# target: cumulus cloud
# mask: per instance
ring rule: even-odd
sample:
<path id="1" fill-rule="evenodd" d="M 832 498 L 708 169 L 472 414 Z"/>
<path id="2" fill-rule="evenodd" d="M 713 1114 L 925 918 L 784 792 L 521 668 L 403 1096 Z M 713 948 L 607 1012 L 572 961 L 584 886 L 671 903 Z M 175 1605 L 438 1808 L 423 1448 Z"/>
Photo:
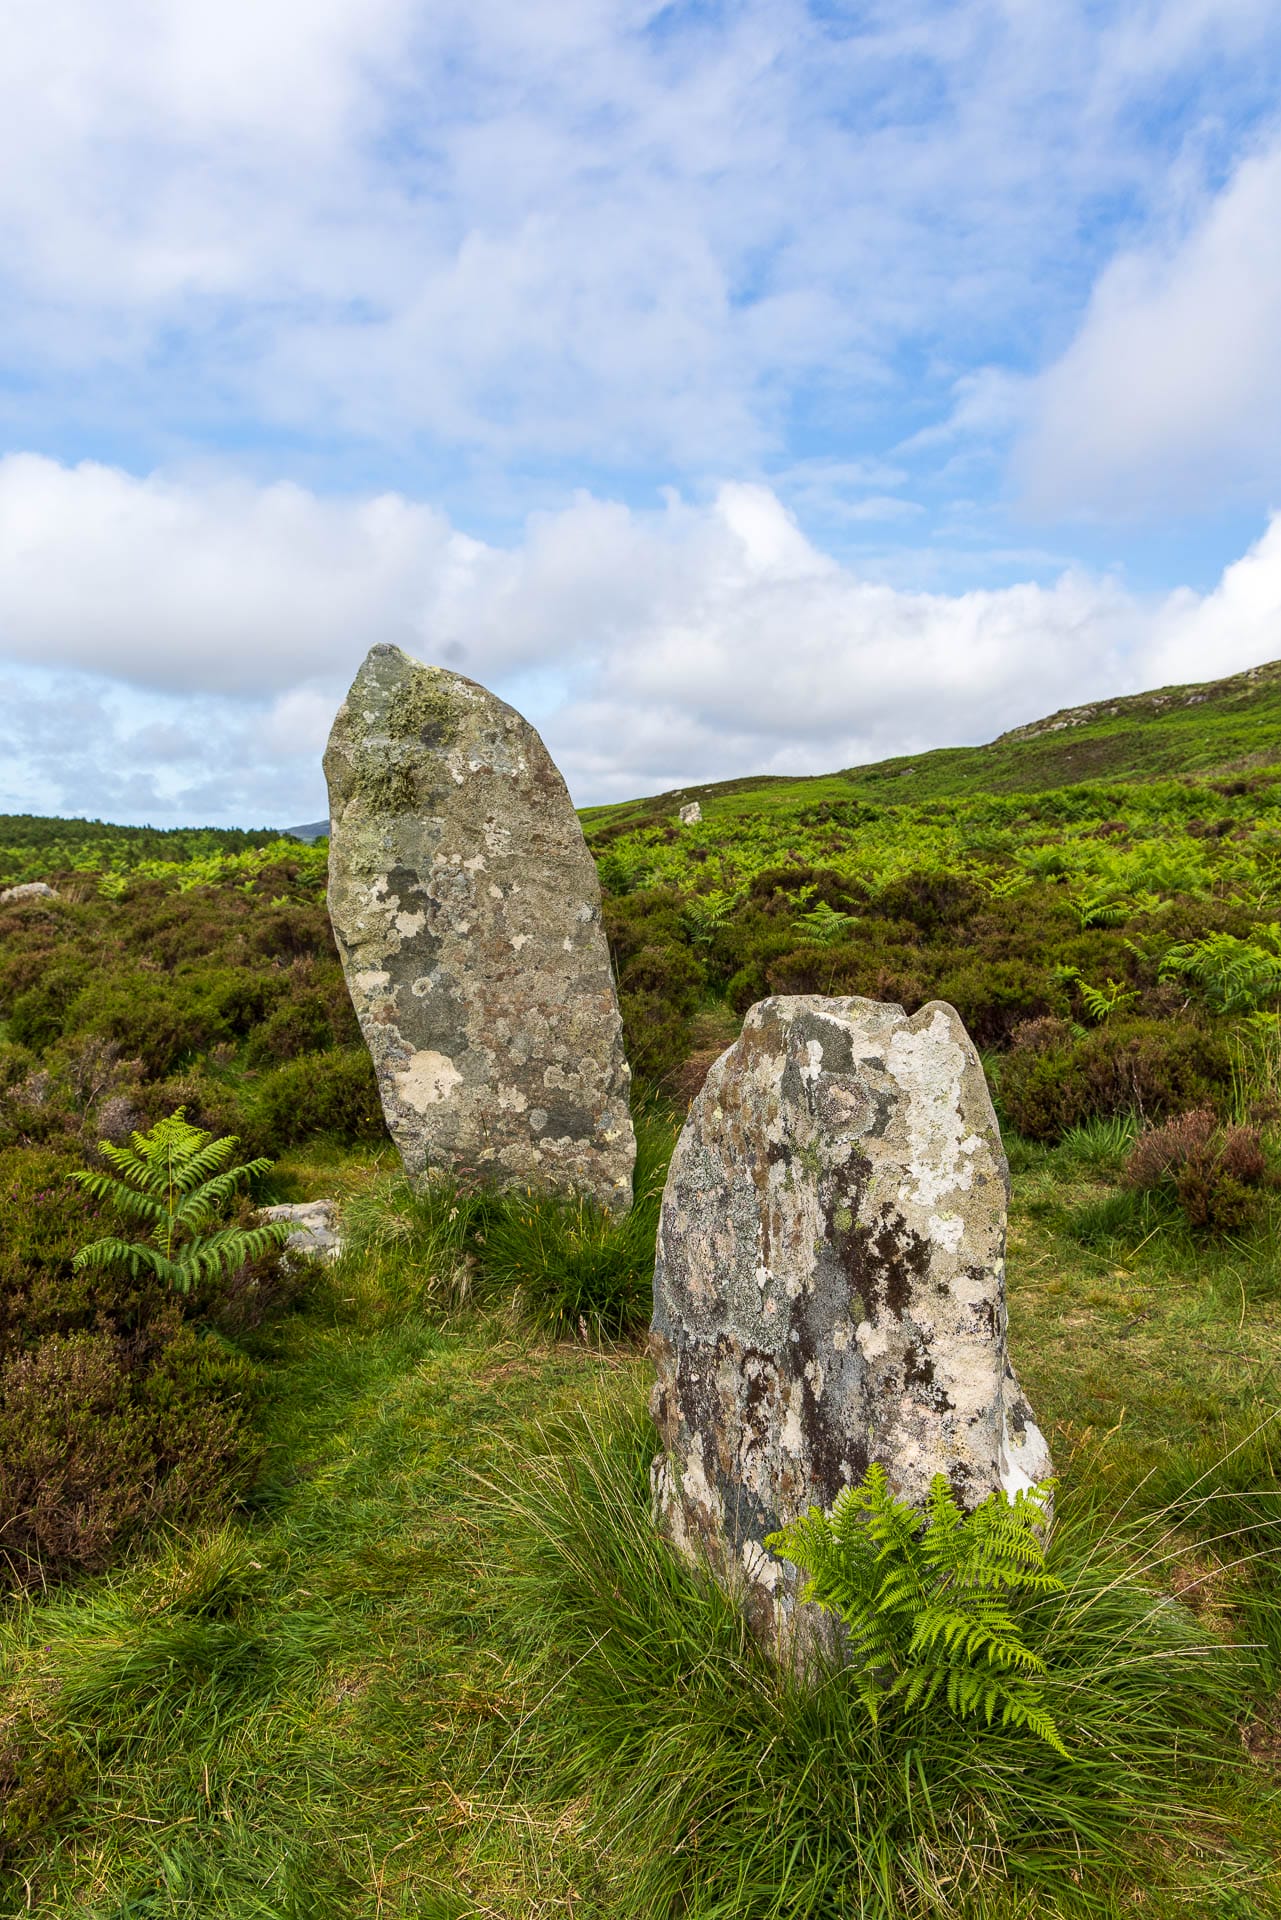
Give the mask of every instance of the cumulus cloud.
<path id="1" fill-rule="evenodd" d="M 483 461 L 592 459 L 604 470 L 740 471 L 787 455 L 796 408 L 847 435 L 881 407 L 944 400 L 958 369 L 991 363 L 1077 303 L 1093 264 L 1080 239 L 1101 201 L 1140 221 L 1151 208 L 1177 136 L 1153 108 L 1176 88 L 1186 119 L 1248 121 L 1277 78 L 1275 11 L 1265 0 L 1152 0 L 1117 10 L 985 0 L 904 0 L 837 10 L 796 0 L 748 0 L 717 10 L 627 0 L 222 0 L 216 9 L 151 0 L 11 0 L 0 80 L 0 355 L 22 375 L 0 397 L 10 419 L 155 435 L 301 436 L 332 449 L 363 438 L 410 460 L 423 439 Z"/>
<path id="2" fill-rule="evenodd" d="M 1281 488 L 1281 245 L 1281 138 L 1242 161 L 1225 186 L 1164 242 L 1125 250 L 1112 260 L 1097 282 L 1079 331 L 1064 354 L 1035 382 L 1026 398 L 1027 426 L 1015 465 L 1032 504 L 1044 511 L 1134 514 L 1162 506 L 1201 510 Z"/>
<path id="3" fill-rule="evenodd" d="M 140 480 L 99 465 L 66 468 L 32 455 L 0 460 L 0 657 L 11 662 L 0 742 L 9 760 L 7 806 L 168 818 L 304 820 L 324 806 L 318 761 L 335 707 L 368 646 L 386 640 L 493 685 L 536 718 L 583 803 L 749 772 L 818 771 L 943 744 L 977 741 L 1075 700 L 1234 671 L 1275 654 L 1281 609 L 1281 515 L 1210 593 L 1135 597 L 1114 579 L 1067 571 L 1054 581 L 951 594 L 915 592 L 868 580 L 814 543 L 769 488 L 737 482 L 698 502 L 674 494 L 648 513 L 583 494 L 558 512 L 531 516 L 520 539 L 503 547 L 461 534 L 437 508 L 399 497 L 323 500 L 305 489 L 158 476 Z"/>

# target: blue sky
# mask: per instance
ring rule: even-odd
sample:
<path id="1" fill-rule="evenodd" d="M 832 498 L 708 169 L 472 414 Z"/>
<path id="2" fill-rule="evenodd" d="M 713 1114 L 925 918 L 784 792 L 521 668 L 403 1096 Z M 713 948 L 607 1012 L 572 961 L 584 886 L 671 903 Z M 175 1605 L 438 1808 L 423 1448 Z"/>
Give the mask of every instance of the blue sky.
<path id="1" fill-rule="evenodd" d="M 319 755 L 335 707 L 369 644 L 388 639 L 494 685 L 538 721 L 581 802 L 751 771 L 810 771 L 993 734 L 1062 704 L 1172 680 L 1212 677 L 1281 654 L 1281 18 L 1280 0 L 1145 0 L 1127 5 L 981 0 L 656 6 L 649 0 L 164 0 L 7 0 L 0 111 L 0 809 L 96 813 L 123 820 L 295 821 L 324 811 Z"/>

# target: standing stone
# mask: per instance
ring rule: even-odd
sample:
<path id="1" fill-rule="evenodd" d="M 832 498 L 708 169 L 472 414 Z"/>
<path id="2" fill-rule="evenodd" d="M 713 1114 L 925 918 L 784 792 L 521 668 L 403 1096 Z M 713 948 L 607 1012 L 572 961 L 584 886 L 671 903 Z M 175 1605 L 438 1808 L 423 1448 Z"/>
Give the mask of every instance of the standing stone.
<path id="1" fill-rule="evenodd" d="M 701 804 L 696 801 L 681 806 L 679 810 L 679 819 L 682 826 L 691 826 L 700 824 L 702 820 Z"/>
<path id="2" fill-rule="evenodd" d="M 651 1347 L 659 1370 L 651 1406 L 665 1448 L 654 1463 L 655 1507 L 662 1528 L 689 1559 L 707 1558 L 725 1583 L 743 1591 L 752 1625 L 765 1641 L 798 1630 L 827 1639 L 813 1608 L 796 1610 L 799 1574 L 764 1551 L 763 1537 L 815 1505 L 830 1509 L 839 1491 L 880 1462 L 896 1495 L 922 1504 L 934 1473 L 942 1471 L 967 1509 L 1000 1486 L 1010 1493 L 1050 1474 L 1049 1453 L 1007 1361 L 1004 1256 L 1008 1170 L 979 1058 L 955 1010 L 935 1001 L 910 1018 L 898 1007 L 856 998 L 767 998 L 748 1013 L 740 1039 L 716 1063 L 692 1106 L 672 1162 L 661 1211 Z"/>
<path id="3" fill-rule="evenodd" d="M 387 1123 L 411 1177 L 439 1168 L 468 1183 L 582 1191 L 617 1212 L 630 1206 L 635 1145 L 628 1104 L 628 1073 L 594 866 L 563 781 L 537 733 L 519 714 L 475 682 L 382 645 L 372 648 L 335 720 L 325 758 L 331 813 L 329 908 L 351 996 L 374 1063 Z"/>

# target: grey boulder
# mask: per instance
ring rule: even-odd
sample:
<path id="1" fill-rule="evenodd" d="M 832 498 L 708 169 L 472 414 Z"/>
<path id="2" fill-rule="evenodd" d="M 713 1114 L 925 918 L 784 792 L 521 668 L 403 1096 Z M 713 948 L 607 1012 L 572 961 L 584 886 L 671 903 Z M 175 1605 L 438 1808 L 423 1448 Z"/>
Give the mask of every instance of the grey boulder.
<path id="1" fill-rule="evenodd" d="M 43 881 L 35 881 L 16 885 L 0 891 L 0 904 L 32 899 L 57 898 L 56 890 Z"/>
<path id="2" fill-rule="evenodd" d="M 338 1229 L 338 1209 L 333 1201 L 322 1199 L 310 1202 L 273 1205 L 260 1209 L 267 1220 L 287 1222 L 291 1228 L 285 1245 L 300 1255 L 329 1262 L 336 1262 L 343 1248 Z"/>

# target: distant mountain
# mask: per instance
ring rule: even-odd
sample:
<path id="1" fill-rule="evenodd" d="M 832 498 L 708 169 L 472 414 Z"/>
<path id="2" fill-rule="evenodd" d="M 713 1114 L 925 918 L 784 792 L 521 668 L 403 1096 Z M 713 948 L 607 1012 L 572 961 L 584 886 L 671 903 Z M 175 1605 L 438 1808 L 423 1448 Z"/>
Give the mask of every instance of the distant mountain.
<path id="1" fill-rule="evenodd" d="M 308 843 L 329 835 L 331 822 L 327 818 L 318 822 L 292 827 L 282 830 L 286 835 Z"/>

